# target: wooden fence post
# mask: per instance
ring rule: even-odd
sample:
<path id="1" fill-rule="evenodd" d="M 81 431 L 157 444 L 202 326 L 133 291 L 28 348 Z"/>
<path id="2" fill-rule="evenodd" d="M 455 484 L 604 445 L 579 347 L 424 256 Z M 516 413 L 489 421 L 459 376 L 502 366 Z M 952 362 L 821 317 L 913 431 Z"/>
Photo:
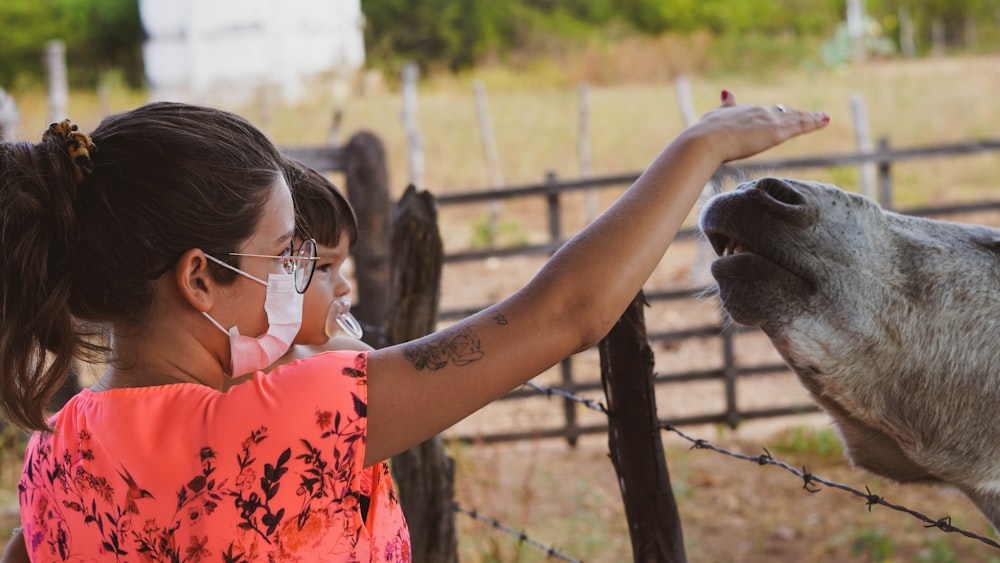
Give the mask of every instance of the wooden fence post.
<path id="1" fill-rule="evenodd" d="M 738 368 L 735 357 L 734 336 L 736 329 L 727 313 L 723 313 L 721 337 L 722 345 L 722 354 L 724 362 L 723 370 L 726 404 L 726 422 L 729 427 L 734 429 L 739 425 L 740 417 L 736 396 L 736 384 L 738 376 Z"/>
<path id="2" fill-rule="evenodd" d="M 423 143 L 417 122 L 417 82 L 419 75 L 419 68 L 416 63 L 410 62 L 405 65 L 401 72 L 403 105 L 401 117 L 407 140 L 409 182 L 419 189 L 424 189 L 424 169 L 425 165 L 424 158 Z"/>
<path id="3" fill-rule="evenodd" d="M 561 222 L 561 212 L 560 193 L 558 189 L 558 177 L 555 171 L 547 171 L 545 183 L 553 188 L 546 196 L 548 212 L 549 234 L 549 241 L 553 247 L 560 242 L 562 237 Z M 567 441 L 570 446 L 576 446 L 579 436 L 577 421 L 576 402 L 565 398 L 563 407 L 564 413 L 566 436 Z M 566 357 L 560 363 L 561 387 L 568 392 L 575 392 L 576 388 L 573 378 L 572 365 L 572 357 Z"/>
<path id="4" fill-rule="evenodd" d="M 688 127 L 698 121 L 698 115 L 694 104 L 690 81 L 687 77 L 682 75 L 675 79 L 674 85 L 683 122 L 684 127 Z"/>
<path id="5" fill-rule="evenodd" d="M 939 58 L 945 56 L 946 44 L 946 30 L 945 23 L 940 19 L 933 19 L 931 26 L 931 38 L 932 44 L 931 53 L 933 57 Z"/>
<path id="6" fill-rule="evenodd" d="M 0 88 L 0 140 L 14 141 L 17 137 L 18 132 L 17 130 L 20 117 L 14 98 L 10 95 L 2 88 Z"/>
<path id="7" fill-rule="evenodd" d="M 66 118 L 68 99 L 68 85 L 65 52 L 65 43 L 59 39 L 47 42 L 44 57 L 47 71 L 48 89 L 48 101 L 50 122 L 56 122 Z"/>
<path id="8" fill-rule="evenodd" d="M 359 242 L 353 253 L 359 302 L 352 310 L 365 329 L 364 341 L 375 347 L 380 347 L 383 338 L 389 262 L 390 206 L 388 179 L 384 146 L 377 136 L 370 132 L 363 131 L 355 134 L 344 148 L 343 160 L 348 198 L 357 215 L 359 223 Z"/>
<path id="9" fill-rule="evenodd" d="M 891 174 L 891 160 L 887 159 L 878 161 L 878 170 L 879 202 L 883 208 L 891 210 L 893 205 Z M 883 154 L 889 151 L 890 145 L 887 137 L 881 137 L 879 140 L 878 149 L 879 153 Z"/>
<path id="10" fill-rule="evenodd" d="M 549 236 L 549 242 L 554 245 L 561 240 L 561 223 L 560 194 L 558 189 L 558 176 L 556 172 L 551 170 L 546 173 L 545 184 L 554 188 L 548 191 L 546 195 L 548 214 Z"/>
<path id="11" fill-rule="evenodd" d="M 589 117 L 590 113 L 589 88 L 586 82 L 581 82 L 577 88 L 578 110 L 578 135 L 577 142 L 578 158 L 580 165 L 580 177 L 587 180 L 592 177 L 592 169 L 591 150 L 589 138 Z M 594 220 L 599 214 L 598 192 L 592 188 L 586 191 L 585 209 L 586 213 L 585 217 L 588 224 Z"/>
<path id="12" fill-rule="evenodd" d="M 914 38 L 913 24 L 910 9 L 906 6 L 900 6 L 897 11 L 899 24 L 900 48 L 905 58 L 912 59 L 916 57 L 916 44 Z"/>
<path id="13" fill-rule="evenodd" d="M 476 80 L 473 84 L 474 99 L 478 125 L 491 188 L 496 189 L 502 188 L 504 183 L 502 172 L 500 166 L 494 132 L 489 113 L 487 97 L 485 86 L 482 81 Z M 489 227 L 489 248 L 495 247 L 499 220 L 502 204 L 500 200 L 494 200 L 490 202 Z"/>
<path id="14" fill-rule="evenodd" d="M 697 122 L 699 118 L 695 105 L 690 81 L 686 76 L 682 75 L 674 80 L 674 86 L 683 122 L 685 128 L 690 126 Z M 709 262 L 716 256 L 705 238 L 697 241 L 697 254 L 693 271 L 707 271 Z M 701 200 L 706 201 L 713 196 L 723 192 L 722 182 L 713 180 L 707 182 L 702 191 Z"/>
<path id="15" fill-rule="evenodd" d="M 430 193 L 418 190 L 411 184 L 406 190 L 394 212 L 391 241 L 392 261 L 389 287 L 391 304 L 388 309 L 385 339 L 387 346 L 412 340 L 434 332 L 437 318 L 444 251 L 437 223 L 436 203 Z M 400 501 L 410 529 L 412 558 L 415 563 L 454 563 L 458 561 L 454 501 L 454 461 L 447 455 L 441 437 L 435 437 L 392 458 L 392 470 L 399 488 Z"/>
<path id="16" fill-rule="evenodd" d="M 850 98 L 850 104 L 855 131 L 856 142 L 860 153 L 871 153 L 873 149 L 870 132 L 870 127 L 865 99 L 860 92 L 854 92 Z M 873 199 L 877 197 L 875 193 L 876 172 L 874 162 L 865 162 L 860 165 L 860 190 L 863 195 Z"/>
<path id="17" fill-rule="evenodd" d="M 641 290 L 621 318 L 599 345 L 602 383 L 609 411 L 608 428 L 610 455 L 617 473 L 629 528 L 634 562 L 674 563 L 686 561 L 680 517 L 670 484 L 656 408 L 653 367 L 654 357 L 646 333 L 643 308 L 647 304 Z"/>
<path id="18" fill-rule="evenodd" d="M 503 187 L 504 181 L 500 165 L 494 131 L 490 117 L 486 89 L 482 81 L 476 80 L 473 84 L 473 89 L 477 121 L 479 128 L 481 141 L 491 188 Z"/>
<path id="19" fill-rule="evenodd" d="M 849 37 L 851 42 L 852 60 L 857 61 L 865 59 L 867 54 L 865 43 L 865 9 L 863 0 L 847 0 L 846 11 L 846 25 Z"/>

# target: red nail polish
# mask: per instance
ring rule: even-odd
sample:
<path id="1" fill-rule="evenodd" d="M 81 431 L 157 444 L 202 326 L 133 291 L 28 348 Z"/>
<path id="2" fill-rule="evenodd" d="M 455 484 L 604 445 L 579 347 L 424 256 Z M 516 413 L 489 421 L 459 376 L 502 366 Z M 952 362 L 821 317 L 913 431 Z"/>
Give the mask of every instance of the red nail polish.
<path id="1" fill-rule="evenodd" d="M 721 92 L 721 99 L 724 103 L 729 97 L 730 93 L 725 89 L 724 88 Z"/>
<path id="2" fill-rule="evenodd" d="M 822 121 L 827 124 L 830 120 L 830 116 L 824 112 L 822 117 Z"/>

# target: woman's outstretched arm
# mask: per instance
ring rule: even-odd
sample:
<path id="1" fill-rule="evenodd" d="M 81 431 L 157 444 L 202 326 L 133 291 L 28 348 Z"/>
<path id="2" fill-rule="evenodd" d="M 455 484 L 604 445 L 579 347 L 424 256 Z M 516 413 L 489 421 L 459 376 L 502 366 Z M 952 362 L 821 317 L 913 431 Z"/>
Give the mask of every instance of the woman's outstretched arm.
<path id="1" fill-rule="evenodd" d="M 370 353 L 369 372 L 368 434 L 366 464 L 385 459 L 424 440 L 455 423 L 569 355 L 593 346 L 607 333 L 656 267 L 711 176 L 722 163 L 751 156 L 793 137 L 821 128 L 828 122 L 827 114 L 768 106 L 736 105 L 733 96 L 724 92 L 724 104 L 681 133 L 656 158 L 635 183 L 602 215 L 560 249 L 525 287 L 497 305 L 427 337 Z"/>

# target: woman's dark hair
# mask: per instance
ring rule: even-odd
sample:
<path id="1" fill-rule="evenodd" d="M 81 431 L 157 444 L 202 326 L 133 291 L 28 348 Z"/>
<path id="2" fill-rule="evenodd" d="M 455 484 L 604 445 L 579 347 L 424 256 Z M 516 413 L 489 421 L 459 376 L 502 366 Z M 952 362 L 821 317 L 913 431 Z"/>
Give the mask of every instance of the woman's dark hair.
<path id="1" fill-rule="evenodd" d="M 79 172 L 65 150 L 65 140 L 48 130 L 39 143 L 0 143 L 0 282 L 0 414 L 23 429 L 46 429 L 44 407 L 67 373 L 74 355 L 90 359 L 107 350 L 94 337 L 93 327 L 138 327 L 148 318 L 154 299 L 154 281 L 171 269 L 182 254 L 193 247 L 222 258 L 253 234 L 266 198 L 280 174 L 281 155 L 265 135 L 243 118 L 220 110 L 177 103 L 154 103 L 104 119 L 93 133 L 93 170 L 80 184 L 75 177 Z M 212 272 L 224 284 L 233 276 L 222 268 Z"/>
<path id="2" fill-rule="evenodd" d="M 296 211 L 296 228 L 301 238 L 313 237 L 320 244 L 332 247 L 339 245 L 342 234 L 348 235 L 351 248 L 358 242 L 358 228 L 356 216 L 351 206 L 334 184 L 319 172 L 294 159 L 284 157 L 283 170 L 292 195 Z"/>

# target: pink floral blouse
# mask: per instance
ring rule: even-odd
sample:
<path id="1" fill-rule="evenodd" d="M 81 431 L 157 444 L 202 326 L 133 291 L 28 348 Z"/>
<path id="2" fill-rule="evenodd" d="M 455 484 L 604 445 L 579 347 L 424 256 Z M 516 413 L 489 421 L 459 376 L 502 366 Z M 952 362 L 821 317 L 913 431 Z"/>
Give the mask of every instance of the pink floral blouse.
<path id="1" fill-rule="evenodd" d="M 80 393 L 52 418 L 53 433 L 36 433 L 29 442 L 19 489 L 23 533 L 33 561 L 373 561 L 410 562 L 409 534 L 385 461 L 363 470 L 367 424 L 366 352 L 330 352 L 282 366 L 222 393 L 206 386 L 186 384 Z"/>

